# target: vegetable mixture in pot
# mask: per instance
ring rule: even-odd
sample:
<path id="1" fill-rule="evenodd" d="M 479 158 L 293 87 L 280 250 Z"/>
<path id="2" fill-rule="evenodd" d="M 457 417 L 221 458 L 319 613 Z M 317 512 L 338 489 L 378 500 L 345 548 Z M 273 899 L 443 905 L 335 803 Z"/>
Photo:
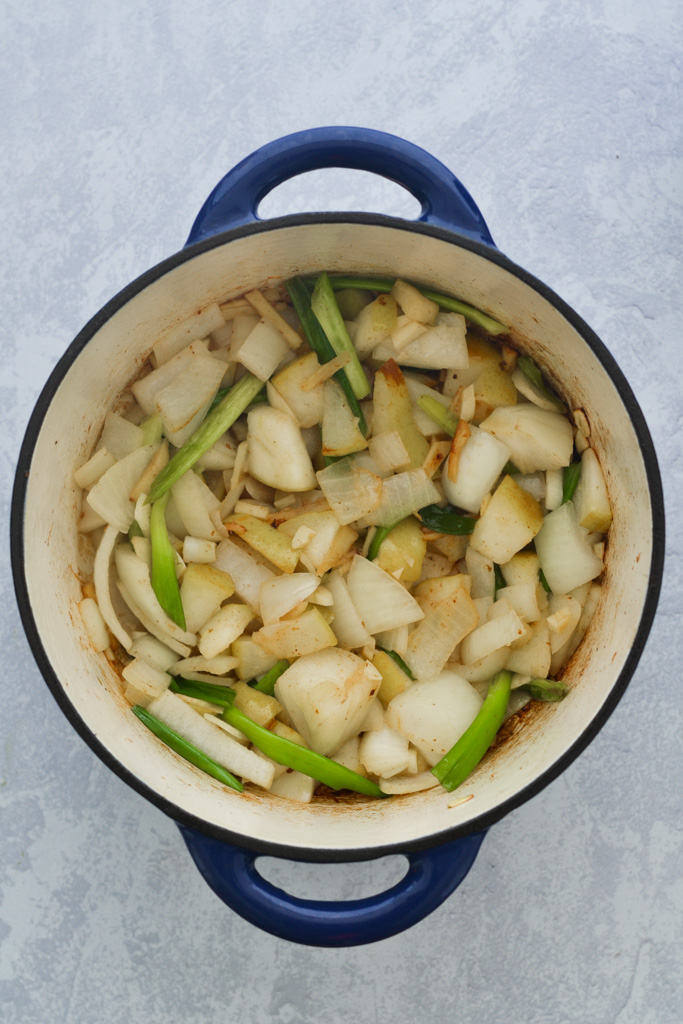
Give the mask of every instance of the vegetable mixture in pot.
<path id="1" fill-rule="evenodd" d="M 612 520 L 607 490 L 584 411 L 567 409 L 531 359 L 509 346 L 508 327 L 457 300 L 399 280 L 329 277 L 325 272 L 315 280 L 298 279 L 207 308 L 157 340 L 146 368 L 106 418 L 96 451 L 75 476 L 84 493 L 80 530 L 92 543 L 89 578 L 79 607 L 89 639 L 119 670 L 132 712 L 176 753 L 238 792 L 247 781 L 288 799 L 310 801 L 318 784 L 375 797 L 459 786 L 484 756 L 504 721 L 531 700 L 560 701 L 568 691 L 561 671 L 582 640 L 600 598 L 605 536 Z"/>

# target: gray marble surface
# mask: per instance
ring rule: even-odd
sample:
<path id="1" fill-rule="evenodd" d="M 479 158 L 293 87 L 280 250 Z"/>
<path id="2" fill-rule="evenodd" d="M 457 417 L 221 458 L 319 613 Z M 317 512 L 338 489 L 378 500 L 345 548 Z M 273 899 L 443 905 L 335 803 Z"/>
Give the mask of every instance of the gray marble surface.
<path id="1" fill-rule="evenodd" d="M 668 510 L 668 567 L 658 616 L 636 676 L 613 716 L 586 752 L 555 783 L 492 829 L 467 880 L 439 910 L 409 932 L 370 947 L 336 951 L 298 947 L 256 931 L 221 905 L 192 866 L 174 824 L 110 773 L 74 732 L 51 698 L 33 662 L 15 607 L 5 540 L 2 552 L 2 646 L 6 653 L 0 721 L 0 1019 L 8 1024 L 169 1024 L 459 1021 L 481 1024 L 672 1024 L 683 1019 L 683 805 L 679 663 L 682 488 L 680 330 L 682 320 L 681 5 L 673 0 L 520 0 L 312 3 L 299 0 L 147 2 L 7 1 L 0 7 L 2 368 L 1 500 L 4 538 L 16 456 L 31 409 L 51 369 L 80 327 L 124 284 L 180 246 L 202 201 L 223 173 L 259 145 L 290 131 L 325 124 L 358 124 L 394 132 L 428 149 L 453 169 L 473 192 L 501 249 L 559 292 L 598 332 L 623 367 L 650 424 L 662 467 Z M 270 214 L 310 209 L 369 209 L 411 216 L 414 204 L 392 185 L 346 172 L 328 172 L 284 186 L 263 207 Z M 268 877 L 296 893 L 358 898 L 400 876 L 401 858 L 330 868 L 272 861 Z"/>

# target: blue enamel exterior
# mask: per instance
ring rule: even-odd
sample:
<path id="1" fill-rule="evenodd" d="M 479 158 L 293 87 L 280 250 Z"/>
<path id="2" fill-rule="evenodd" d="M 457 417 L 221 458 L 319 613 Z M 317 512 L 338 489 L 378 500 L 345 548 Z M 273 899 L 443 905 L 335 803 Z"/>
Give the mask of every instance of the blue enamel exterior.
<path id="1" fill-rule="evenodd" d="M 296 898 L 270 884 L 255 869 L 256 853 L 220 842 L 185 826 L 179 826 L 193 859 L 209 885 L 228 906 L 257 927 L 289 941 L 318 946 L 349 946 L 378 941 L 407 929 L 436 909 L 460 884 L 471 867 L 486 832 L 480 832 L 438 847 L 407 855 L 410 866 L 403 880 L 387 891 L 363 900 L 348 902 L 313 901 Z M 225 231 L 258 221 L 257 210 L 262 199 L 279 184 L 302 173 L 326 167 L 344 167 L 376 173 L 406 187 L 423 206 L 419 220 L 496 248 L 486 223 L 467 190 L 445 166 L 421 148 L 392 135 L 368 129 L 349 127 L 325 127 L 288 135 L 261 148 L 236 165 L 216 186 L 197 215 L 186 246 Z"/>
<path id="2" fill-rule="evenodd" d="M 275 187 L 293 177 L 317 169 L 334 167 L 368 171 L 392 180 L 412 193 L 423 207 L 418 221 L 449 230 L 493 247 L 494 243 L 483 217 L 467 190 L 448 168 L 420 147 L 389 134 L 364 128 L 334 126 L 303 131 L 286 136 L 264 146 L 237 164 L 215 187 L 201 209 L 192 228 L 187 244 L 192 244 L 224 231 L 258 221 L 257 210 L 262 199 Z"/>
<path id="3" fill-rule="evenodd" d="M 361 945 L 388 938 L 416 924 L 438 907 L 462 882 L 472 865 L 486 832 L 476 833 L 439 847 L 408 855 L 409 867 L 405 876 L 389 890 L 368 898 L 352 901 L 316 901 L 293 897 L 264 879 L 257 870 L 255 862 L 258 855 L 249 850 L 233 847 L 189 828 L 179 826 L 195 863 L 211 888 L 232 909 L 249 922 L 277 937 L 309 946 L 337 947 Z"/>

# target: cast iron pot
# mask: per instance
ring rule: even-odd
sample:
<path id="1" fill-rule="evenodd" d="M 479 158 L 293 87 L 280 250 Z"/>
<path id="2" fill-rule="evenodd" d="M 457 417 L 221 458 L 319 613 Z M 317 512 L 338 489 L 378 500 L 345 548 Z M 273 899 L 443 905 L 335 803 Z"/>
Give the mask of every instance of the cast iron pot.
<path id="1" fill-rule="evenodd" d="M 185 247 L 123 289 L 83 329 L 60 360 L 37 402 L 20 454 L 12 508 L 13 572 L 23 623 L 37 663 L 57 703 L 86 742 L 113 771 L 177 822 L 194 860 L 214 891 L 241 916 L 277 936 L 312 945 L 353 945 L 382 939 L 414 924 L 438 906 L 466 876 L 488 827 L 548 785 L 585 748 L 613 711 L 634 672 L 654 616 L 663 566 L 663 512 L 661 484 L 651 437 L 630 388 L 605 346 L 560 297 L 497 251 L 480 211 L 455 176 L 426 152 L 396 137 L 365 129 L 334 127 L 301 132 L 270 143 L 243 161 L 221 180 L 201 209 Z M 457 296 L 512 326 L 512 337 L 544 367 L 554 385 L 587 413 L 592 439 L 606 475 L 614 516 L 607 546 L 604 595 L 588 634 L 564 674 L 572 690 L 560 705 L 536 705 L 517 729 L 490 753 L 462 789 L 471 799 L 449 809 L 452 796 L 440 789 L 383 801 L 337 797 L 302 805 L 250 790 L 238 797 L 170 752 L 129 712 L 116 671 L 88 645 L 76 606 L 81 597 L 77 526 L 81 495 L 73 480 L 73 470 L 85 461 L 97 440 L 106 412 L 139 369 L 158 336 L 209 303 L 227 300 L 255 287 L 324 269 L 333 272 L 400 276 Z M 368 214 L 310 214 L 260 221 L 256 209 L 265 195 L 281 182 L 309 170 L 333 165 L 383 174 L 408 189 L 423 205 L 417 222 Z M 294 898 L 268 883 L 255 869 L 256 857 L 264 854 L 308 861 L 351 861 L 403 853 L 411 864 L 404 879 L 385 893 L 355 902 L 316 902 Z"/>

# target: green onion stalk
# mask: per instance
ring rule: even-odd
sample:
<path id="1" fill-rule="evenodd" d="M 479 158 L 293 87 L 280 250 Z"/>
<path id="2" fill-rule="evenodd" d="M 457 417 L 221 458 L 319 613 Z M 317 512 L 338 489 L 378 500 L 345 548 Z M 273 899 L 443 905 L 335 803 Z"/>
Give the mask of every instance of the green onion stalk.
<path id="1" fill-rule="evenodd" d="M 169 688 L 172 692 L 225 707 L 233 705 L 235 697 L 235 690 L 228 686 L 174 677 L 171 682 Z"/>
<path id="2" fill-rule="evenodd" d="M 311 299 L 312 310 L 336 354 L 348 353 L 351 358 L 343 369 L 355 396 L 360 401 L 370 393 L 370 386 L 338 307 L 328 274 L 324 272 L 318 278 Z"/>
<path id="3" fill-rule="evenodd" d="M 186 622 L 175 567 L 175 553 L 169 537 L 165 516 L 165 510 L 169 495 L 168 491 L 153 503 L 150 519 L 151 563 L 151 584 L 158 601 L 164 611 L 181 629 L 186 630 Z"/>
<path id="4" fill-rule="evenodd" d="M 253 689 L 257 690 L 265 694 L 272 696 L 274 692 L 274 685 L 277 680 L 290 666 L 290 662 L 285 659 L 281 659 L 264 674 L 261 679 L 252 684 Z"/>
<path id="5" fill-rule="evenodd" d="M 153 481 L 146 503 L 153 503 L 165 494 L 181 476 L 197 462 L 233 424 L 265 386 L 265 382 L 260 380 L 251 373 L 246 373 L 228 392 L 215 408 L 209 412 L 201 424 L 188 440 L 174 455 Z"/>
<path id="6" fill-rule="evenodd" d="M 573 499 L 578 484 L 581 471 L 581 462 L 573 463 L 563 469 L 563 487 L 562 504 L 563 504 Z"/>
<path id="7" fill-rule="evenodd" d="M 533 700 L 544 702 L 558 702 L 564 699 L 569 691 L 569 685 L 561 680 L 556 680 L 535 678 L 524 684 L 521 688 L 530 694 Z"/>
<path id="8" fill-rule="evenodd" d="M 495 675 L 489 684 L 487 695 L 475 719 L 462 736 L 448 752 L 431 770 L 435 776 L 447 791 L 453 791 L 462 784 L 482 759 L 493 742 L 500 727 L 504 721 L 511 690 L 512 673 L 504 669 Z"/>
<path id="9" fill-rule="evenodd" d="M 355 791 L 368 796 L 381 797 L 385 796 L 377 784 L 341 764 L 277 735 L 257 724 L 239 709 L 233 706 L 225 709 L 222 718 L 245 735 L 251 743 L 274 761 L 315 779 L 335 790 L 344 789 Z"/>
<path id="10" fill-rule="evenodd" d="M 495 336 L 509 333 L 509 327 L 496 320 L 472 306 L 457 299 L 418 285 L 414 285 L 425 297 L 437 303 L 442 310 L 461 314 L 471 323 L 481 328 L 490 335 Z M 365 277 L 335 276 L 330 279 L 332 287 L 335 291 L 352 288 L 380 293 L 389 293 L 393 287 L 395 279 L 379 277 Z"/>
<path id="11" fill-rule="evenodd" d="M 286 287 L 302 326 L 307 340 L 321 364 L 328 362 L 335 357 L 336 353 L 314 313 L 311 306 L 311 295 L 302 278 L 294 278 L 286 282 Z M 334 378 L 342 388 L 353 414 L 357 417 L 360 429 L 364 436 L 368 436 L 368 427 L 358 399 L 355 394 L 347 376 L 342 368 L 334 374 Z"/>
<path id="12" fill-rule="evenodd" d="M 430 395 L 421 395 L 418 399 L 417 403 L 422 410 L 443 429 L 443 431 L 453 437 L 458 425 L 458 419 L 434 397 Z"/>
<path id="13" fill-rule="evenodd" d="M 392 659 L 411 680 L 415 679 L 414 675 L 409 667 L 400 655 L 395 651 L 380 647 L 378 649 L 382 651 L 392 658 Z"/>
<path id="14" fill-rule="evenodd" d="M 371 562 L 378 556 L 381 545 L 386 538 L 399 523 L 395 523 L 390 526 L 377 526 L 371 542 L 368 549 L 367 557 Z"/>

